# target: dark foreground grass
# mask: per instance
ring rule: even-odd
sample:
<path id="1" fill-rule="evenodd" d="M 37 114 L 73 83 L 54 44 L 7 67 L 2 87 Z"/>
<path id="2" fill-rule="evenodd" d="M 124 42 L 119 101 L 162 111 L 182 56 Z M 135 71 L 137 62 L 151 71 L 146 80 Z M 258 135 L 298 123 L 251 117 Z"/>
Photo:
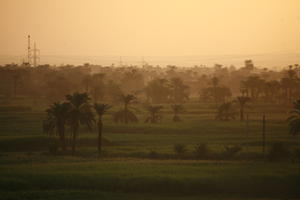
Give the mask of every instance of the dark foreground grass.
<path id="1" fill-rule="evenodd" d="M 231 195 L 225 196 L 215 194 L 213 195 L 187 195 L 153 194 L 135 194 L 129 193 L 111 192 L 107 192 L 91 190 L 75 190 L 77 191 L 69 190 L 49 190 L 47 191 L 29 191 L 7 192 L 0 192 L 0 199 L 3 200 L 242 200 L 240 199 L 247 200 L 265 200 L 280 199 L 280 198 L 265 197 L 263 198 L 251 197 Z M 282 199 L 286 198 L 281 198 Z"/>
<path id="2" fill-rule="evenodd" d="M 127 160 L 101 160 L 97 161 L 77 162 L 66 162 L 62 163 L 51 161 L 48 163 L 32 163 L 13 165 L 2 165 L 0 168 L 0 187 L 2 192 L 15 192 L 17 193 L 27 191 L 52 191 L 56 190 L 73 191 L 97 191 L 152 194 L 159 195 L 211 195 L 218 194 L 223 196 L 234 195 L 248 197 L 300 197 L 299 185 L 300 183 L 300 165 L 296 164 L 260 163 L 237 163 L 186 161 L 179 161 Z"/>
<path id="3" fill-rule="evenodd" d="M 188 111 L 182 115 L 183 122 L 174 124 L 171 120 L 172 115 L 169 109 L 164 111 L 163 124 L 146 124 L 141 121 L 137 124 L 126 125 L 112 123 L 110 114 L 104 117 L 104 134 L 105 140 L 104 153 L 105 159 L 96 159 L 97 152 L 96 143 L 96 130 L 92 133 L 87 133 L 86 129 L 81 128 L 78 140 L 78 153 L 76 157 L 61 156 L 51 156 L 48 152 L 48 141 L 46 136 L 41 133 L 41 122 L 45 116 L 45 112 L 0 112 L 0 199 L 10 200 L 29 199 L 67 199 L 126 199 L 153 199 L 157 200 L 171 199 L 186 200 L 203 199 L 295 199 L 300 198 L 300 164 L 292 164 L 288 159 L 281 163 L 267 162 L 249 162 L 237 161 L 244 160 L 246 154 L 253 154 L 261 156 L 261 113 L 267 111 L 267 151 L 274 142 L 283 142 L 293 148 L 299 148 L 300 141 L 289 135 L 286 121 L 287 113 L 276 106 L 267 106 L 263 105 L 251 111 L 248 131 L 246 131 L 246 123 L 238 121 L 223 122 L 213 120 L 215 109 L 207 105 L 190 104 L 186 106 Z M 175 144 L 182 144 L 187 146 L 187 155 L 192 154 L 195 144 L 206 144 L 214 152 L 222 152 L 227 145 L 240 145 L 243 149 L 241 153 L 242 159 L 233 159 L 234 161 L 217 161 L 173 160 L 181 157 L 175 156 L 173 148 Z M 171 155 L 155 160 L 148 160 L 140 158 L 149 158 L 151 151 L 160 155 Z M 146 113 L 140 113 L 139 118 L 144 119 Z"/>

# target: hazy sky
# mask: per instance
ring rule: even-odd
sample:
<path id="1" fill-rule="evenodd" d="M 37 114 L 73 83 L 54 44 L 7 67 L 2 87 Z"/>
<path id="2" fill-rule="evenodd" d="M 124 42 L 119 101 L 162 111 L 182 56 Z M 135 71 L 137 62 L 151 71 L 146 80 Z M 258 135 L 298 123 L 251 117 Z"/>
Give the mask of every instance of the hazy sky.
<path id="1" fill-rule="evenodd" d="M 43 54 L 52 55 L 99 55 L 156 56 L 200 55 L 239 54 L 276 53 L 300 52 L 300 0 L 0 0 L 0 45 L 0 54 L 8 54 L 20 55 L 26 52 L 26 38 L 29 33 L 37 43 Z"/>

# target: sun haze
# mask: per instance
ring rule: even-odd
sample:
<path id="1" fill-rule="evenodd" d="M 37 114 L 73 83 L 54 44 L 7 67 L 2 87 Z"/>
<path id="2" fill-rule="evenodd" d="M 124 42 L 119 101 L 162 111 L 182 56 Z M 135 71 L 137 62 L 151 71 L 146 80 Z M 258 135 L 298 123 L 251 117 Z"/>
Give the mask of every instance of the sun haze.
<path id="1" fill-rule="evenodd" d="M 5 55 L 17 55 L 24 54 L 26 47 L 26 36 L 30 33 L 45 55 L 75 55 L 154 56 L 210 55 L 239 54 L 248 54 L 282 52 L 295 53 L 300 51 L 300 0 L 213 0 L 208 1 L 190 0 L 185 1 L 179 0 L 112 0 L 108 1 L 100 0 L 53 0 L 49 1 L 31 0 L 22 1 L 18 0 L 0 0 L 1 45 L 0 54 Z"/>

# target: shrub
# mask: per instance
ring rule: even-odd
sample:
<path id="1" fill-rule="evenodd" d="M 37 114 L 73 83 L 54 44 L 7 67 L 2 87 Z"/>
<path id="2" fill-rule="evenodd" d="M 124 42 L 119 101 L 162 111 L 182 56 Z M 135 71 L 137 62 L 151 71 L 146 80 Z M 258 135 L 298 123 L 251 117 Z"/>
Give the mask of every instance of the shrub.
<path id="1" fill-rule="evenodd" d="M 278 143 L 274 143 L 271 147 L 269 151 L 268 156 L 271 161 L 279 160 L 283 160 L 284 159 L 289 158 L 290 154 L 290 150 L 289 150 L 288 146 L 281 142 L 276 142 Z"/>
<path id="2" fill-rule="evenodd" d="M 185 145 L 181 144 L 176 144 L 175 143 L 174 148 L 175 153 L 180 155 L 184 154 L 187 150 Z"/>
<path id="3" fill-rule="evenodd" d="M 178 116 L 174 116 L 173 119 L 174 122 L 180 122 L 181 120 L 182 119 Z"/>
<path id="4" fill-rule="evenodd" d="M 203 159 L 208 157 L 210 153 L 210 151 L 206 144 L 199 144 L 195 146 L 194 153 L 197 158 L 199 158 Z"/>
<path id="5" fill-rule="evenodd" d="M 242 147 L 238 145 L 233 145 L 235 146 L 226 146 L 223 153 L 223 157 L 226 159 L 231 158 L 233 157 L 241 151 L 242 151 Z"/>

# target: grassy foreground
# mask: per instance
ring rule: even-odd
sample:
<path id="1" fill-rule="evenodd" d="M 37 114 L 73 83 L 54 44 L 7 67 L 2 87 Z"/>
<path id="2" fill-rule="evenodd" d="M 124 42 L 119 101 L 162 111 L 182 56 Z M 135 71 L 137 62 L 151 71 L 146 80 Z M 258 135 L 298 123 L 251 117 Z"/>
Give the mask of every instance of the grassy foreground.
<path id="1" fill-rule="evenodd" d="M 85 193 L 97 197 L 97 195 L 110 195 L 110 193 L 119 193 L 121 198 L 122 193 L 139 194 L 146 196 L 153 194 L 157 196 L 161 195 L 167 197 L 175 195 L 196 196 L 210 196 L 214 195 L 222 197 L 227 197 L 232 195 L 252 198 L 265 197 L 299 197 L 300 191 L 298 190 L 300 182 L 300 164 L 260 163 L 224 162 L 202 161 L 193 161 L 171 160 L 160 161 L 135 159 L 89 160 L 77 158 L 50 158 L 49 162 L 37 162 L 2 165 L 0 168 L 0 183 L 1 193 L 13 199 L 22 199 L 23 194 L 26 198 L 35 199 L 34 195 L 41 196 L 46 195 L 50 199 L 61 193 L 68 195 L 82 195 Z M 100 191 L 107 192 L 102 194 Z"/>
<path id="2" fill-rule="evenodd" d="M 299 199 L 300 195 L 299 187 L 300 183 L 300 162 L 293 163 L 288 159 L 278 162 L 272 162 L 262 159 L 261 134 L 261 113 L 267 113 L 267 152 L 274 142 L 282 142 L 286 144 L 292 149 L 299 149 L 300 141 L 295 137 L 288 135 L 288 128 L 285 120 L 288 116 L 285 110 L 278 106 L 256 105 L 250 112 L 249 130 L 246 130 L 246 123 L 238 120 L 227 122 L 214 120 L 214 109 L 206 105 L 190 104 L 187 108 L 187 112 L 182 115 L 182 123 L 175 123 L 171 121 L 172 115 L 168 109 L 163 112 L 163 124 L 146 124 L 141 121 L 146 117 L 146 113 L 139 113 L 141 123 L 126 125 L 113 123 L 109 114 L 104 117 L 104 134 L 105 140 L 103 158 L 97 160 L 96 137 L 95 131 L 89 133 L 85 128 L 81 128 L 78 140 L 78 149 L 77 156 L 71 157 L 66 155 L 52 156 L 48 154 L 48 141 L 46 136 L 42 134 L 41 123 L 44 117 L 44 111 L 8 112 L 0 112 L 0 200 L 22 200 L 49 199 L 53 200 L 102 199 L 158 200 L 163 199 L 188 200 L 205 199 L 210 200 L 219 199 L 223 200 L 242 199 Z M 244 149 L 231 159 L 194 160 L 192 156 L 195 144 L 207 144 L 211 152 L 218 154 L 222 153 L 227 145 L 239 145 Z M 188 149 L 184 156 L 176 156 L 173 148 L 175 144 L 183 144 Z M 151 153 L 156 153 L 162 157 L 154 159 Z"/>

